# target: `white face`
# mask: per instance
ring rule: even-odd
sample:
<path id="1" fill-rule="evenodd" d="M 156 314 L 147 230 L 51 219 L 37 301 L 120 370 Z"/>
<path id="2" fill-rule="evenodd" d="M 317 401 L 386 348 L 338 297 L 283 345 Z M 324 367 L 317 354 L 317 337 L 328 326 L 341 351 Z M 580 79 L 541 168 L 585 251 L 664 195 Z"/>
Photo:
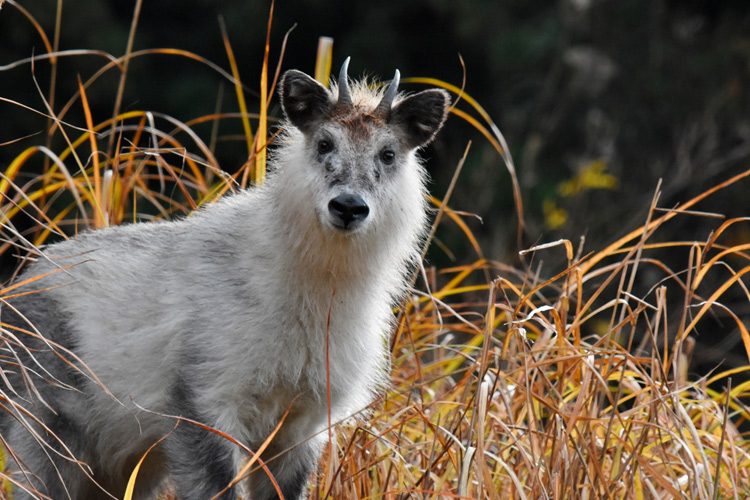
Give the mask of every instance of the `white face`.
<path id="1" fill-rule="evenodd" d="M 301 135 L 293 134 L 289 141 L 296 157 L 285 165 L 285 171 L 294 170 L 293 179 L 286 179 L 298 189 L 293 194 L 300 210 L 314 211 L 323 231 L 342 236 L 368 235 L 379 240 L 409 239 L 420 231 L 424 222 L 423 173 L 415 155 L 416 149 L 430 142 L 445 120 L 449 98 L 447 92 L 435 88 L 402 98 L 397 97 L 398 71 L 385 92 L 377 93 L 362 83 L 349 87 L 345 63 L 342 70 L 336 95 L 307 75 L 295 70 L 286 72 L 280 83 L 282 106 L 289 122 Z"/>
<path id="2" fill-rule="evenodd" d="M 305 174 L 311 176 L 310 182 L 314 186 L 316 215 L 323 226 L 343 234 L 354 234 L 365 233 L 374 224 L 390 222 L 381 220 L 390 210 L 383 209 L 397 203 L 402 196 L 422 196 L 419 192 L 414 193 L 402 192 L 409 187 L 398 180 L 403 177 L 403 169 L 416 167 L 409 160 L 415 152 L 404 147 L 386 124 L 373 122 L 362 116 L 357 116 L 352 122 L 336 121 L 325 122 L 306 138 L 306 149 L 308 160 Z"/>

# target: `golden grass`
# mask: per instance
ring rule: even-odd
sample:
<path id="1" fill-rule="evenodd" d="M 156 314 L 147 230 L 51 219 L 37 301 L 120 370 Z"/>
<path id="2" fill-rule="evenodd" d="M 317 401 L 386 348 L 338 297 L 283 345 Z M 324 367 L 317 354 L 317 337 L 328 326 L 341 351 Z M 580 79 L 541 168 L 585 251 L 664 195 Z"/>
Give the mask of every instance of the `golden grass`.
<path id="1" fill-rule="evenodd" d="M 702 217 L 693 210 L 703 199 L 740 188 L 750 169 L 669 211 L 659 210 L 658 189 L 643 225 L 601 250 L 586 255 L 567 240 L 539 245 L 522 253 L 526 267 L 515 268 L 486 259 L 449 269 L 425 269 L 401 310 L 392 339 L 392 385 L 363 421 L 341 425 L 312 485 L 312 499 L 375 498 L 561 499 L 744 498 L 750 495 L 750 442 L 740 429 L 750 418 L 746 404 L 750 383 L 731 384 L 750 370 L 750 366 L 697 378 L 688 376 L 696 324 L 711 313 L 735 323 L 750 359 L 750 337 L 742 319 L 720 302 L 727 290 L 739 290 L 750 300 L 742 278 L 750 269 L 750 244 L 731 244 L 726 230 L 748 220 L 712 218 L 717 227 L 705 241 L 662 241 L 660 231 L 673 217 Z M 97 228 L 145 218 L 166 218 L 189 212 L 251 182 L 263 182 L 269 105 L 280 70 L 270 79 L 268 41 L 264 49 L 259 113 L 250 114 L 227 33 L 222 34 L 231 71 L 177 48 L 131 51 L 133 30 L 124 57 L 103 54 L 105 63 L 62 108 L 38 111 L 0 96 L 1 100 L 49 117 L 48 137 L 62 138 L 65 146 L 53 151 L 50 141 L 19 151 L 0 178 L 1 254 L 30 252 L 36 246 L 86 227 Z M 121 70 L 119 97 L 131 59 L 162 53 L 197 60 L 232 84 L 237 97 L 237 111 L 183 120 L 146 110 L 121 112 L 118 98 L 111 118 L 97 123 L 87 102 L 87 90 L 109 71 Z M 523 229 L 523 206 L 513 164 L 501 134 L 481 106 L 458 88 L 437 80 L 412 78 L 404 82 L 443 86 L 468 103 L 471 113 L 454 106 L 453 115 L 469 122 L 499 152 L 512 179 L 520 234 Z M 226 173 L 215 159 L 216 130 L 226 120 L 241 121 L 244 135 L 234 139 L 246 143 L 248 156 L 241 169 Z M 457 223 L 481 257 L 481 247 L 462 217 L 443 200 L 434 199 L 441 224 Z M 35 64 L 49 63 L 57 79 L 56 60 L 93 51 L 58 52 L 47 42 L 47 53 L 36 57 Z M 659 258 L 662 251 L 678 247 L 689 256 L 675 271 Z M 564 254 L 565 269 L 551 271 L 535 262 L 550 251 Z M 317 76 L 326 80 L 330 72 L 330 44 L 322 44 Z M 64 120 L 74 106 L 83 110 L 86 122 L 75 127 Z M 14 226 L 22 211 L 38 223 L 23 233 Z M 193 128 L 200 123 L 214 123 L 213 138 L 202 138 Z M 0 300 L 12 296 L 15 285 L 0 290 Z M 48 41 L 43 29 L 26 13 L 36 30 Z M 13 0 L 5 7 L 21 9 Z"/>
<path id="2" fill-rule="evenodd" d="M 328 460 L 312 498 L 572 498 L 689 498 L 693 499 L 744 498 L 750 493 L 750 444 L 737 426 L 750 418 L 746 405 L 749 383 L 731 387 L 731 377 L 749 369 L 745 367 L 694 380 L 687 378 L 692 327 L 713 305 L 723 317 L 737 318 L 718 303 L 721 293 L 739 280 L 732 278 L 700 298 L 695 292 L 701 277 L 711 272 L 721 256 L 734 255 L 747 259 L 747 245 L 719 246 L 716 236 L 733 221 L 723 222 L 708 241 L 683 243 L 693 250 L 685 272 L 672 272 L 648 254 L 674 243 L 649 243 L 661 226 L 678 212 L 670 211 L 654 220 L 604 250 L 584 257 L 574 256 L 570 242 L 542 245 L 533 251 L 566 251 L 568 268 L 549 279 L 487 261 L 438 272 L 434 280 L 444 284 L 408 301 L 393 343 L 394 385 L 371 419 L 338 439 L 338 456 Z M 630 289 L 639 269 L 652 265 L 663 272 L 663 279 L 640 297 Z M 686 296 L 683 311 L 667 311 L 667 295 Z M 723 184 L 722 189 L 738 188 L 737 182 L 750 170 Z M 676 315 L 683 318 L 676 326 L 667 321 Z M 488 284 L 484 278 L 486 271 L 497 277 Z M 712 390 L 719 382 L 727 385 L 724 391 Z"/>

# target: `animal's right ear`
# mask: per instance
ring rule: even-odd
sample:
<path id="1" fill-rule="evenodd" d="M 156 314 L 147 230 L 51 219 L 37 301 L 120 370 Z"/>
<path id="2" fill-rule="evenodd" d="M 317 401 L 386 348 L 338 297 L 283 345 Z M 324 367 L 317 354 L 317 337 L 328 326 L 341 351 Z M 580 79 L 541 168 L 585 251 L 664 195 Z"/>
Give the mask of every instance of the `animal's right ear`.
<path id="1" fill-rule="evenodd" d="M 280 93 L 282 109 L 290 122 L 304 132 L 308 131 L 326 114 L 332 109 L 333 105 L 330 92 L 321 84 L 309 76 L 297 70 L 289 70 L 282 77 L 280 88 Z"/>

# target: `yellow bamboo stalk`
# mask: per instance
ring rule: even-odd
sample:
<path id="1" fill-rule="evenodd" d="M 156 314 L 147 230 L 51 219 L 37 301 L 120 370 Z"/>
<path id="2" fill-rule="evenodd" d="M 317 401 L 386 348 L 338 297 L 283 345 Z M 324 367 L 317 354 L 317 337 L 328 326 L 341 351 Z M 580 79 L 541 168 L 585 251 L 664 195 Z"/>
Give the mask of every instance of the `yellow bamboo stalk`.
<path id="1" fill-rule="evenodd" d="M 329 86 L 332 62 L 333 38 L 324 36 L 319 38 L 314 76 L 316 80 L 327 87 Z"/>

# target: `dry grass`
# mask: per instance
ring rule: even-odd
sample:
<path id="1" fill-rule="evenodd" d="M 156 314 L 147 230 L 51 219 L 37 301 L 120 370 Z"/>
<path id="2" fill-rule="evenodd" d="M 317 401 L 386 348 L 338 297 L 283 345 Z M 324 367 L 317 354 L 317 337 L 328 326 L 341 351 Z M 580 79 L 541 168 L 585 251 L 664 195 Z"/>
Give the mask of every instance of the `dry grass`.
<path id="1" fill-rule="evenodd" d="M 678 243 L 691 246 L 687 271 L 673 272 L 648 254 L 675 243 L 650 244 L 661 226 L 679 212 L 669 211 L 654 220 L 604 250 L 584 257 L 574 256 L 572 244 L 564 240 L 531 251 L 565 251 L 568 268 L 547 280 L 487 261 L 439 272 L 431 295 L 415 296 L 407 305 L 394 341 L 394 386 L 372 420 L 339 439 L 336 460 L 329 460 L 316 488 L 317 498 L 555 498 L 688 498 L 693 499 L 744 498 L 750 493 L 750 444 L 737 427 L 750 417 L 746 405 L 748 383 L 732 387 L 730 377 L 748 367 L 690 381 L 687 376 L 693 326 L 711 310 L 736 321 L 749 347 L 743 323 L 719 303 L 720 296 L 730 285 L 744 287 L 738 277 L 749 269 L 734 270 L 733 278 L 698 297 L 699 282 L 730 254 L 747 259 L 747 245 L 720 246 L 720 233 L 737 220 L 722 223 L 708 242 Z M 645 295 L 637 296 L 630 290 L 640 268 L 657 267 L 663 276 Z M 685 296 L 683 310 L 667 311 L 667 295 Z M 749 171 L 723 184 L 720 189 L 732 189 Z M 728 386 L 722 393 L 710 388 L 721 384 Z M 485 272 L 498 277 L 486 284 Z"/>
<path id="2" fill-rule="evenodd" d="M 726 230 L 747 221 L 715 218 L 715 231 L 704 241 L 661 241 L 660 231 L 673 217 L 705 217 L 691 210 L 705 198 L 741 188 L 748 170 L 670 211 L 659 210 L 658 189 L 644 225 L 598 252 L 586 254 L 566 240 L 538 246 L 522 253 L 525 265 L 515 269 L 486 259 L 450 269 L 424 269 L 412 295 L 403 305 L 392 340 L 393 382 L 383 399 L 372 405 L 368 419 L 340 426 L 313 484 L 311 499 L 372 498 L 580 499 L 743 498 L 750 496 L 750 443 L 739 428 L 749 420 L 747 382 L 731 385 L 748 367 L 699 378 L 688 376 L 695 326 L 710 313 L 735 323 L 750 354 L 750 338 L 742 320 L 720 301 L 727 290 L 738 290 L 750 301 L 743 277 L 750 269 L 750 243 L 730 244 Z M 47 142 L 18 152 L 0 179 L 1 255 L 28 255 L 50 238 L 138 219 L 170 217 L 186 213 L 233 190 L 262 181 L 265 169 L 265 145 L 269 142 L 267 109 L 279 71 L 269 71 L 269 45 L 264 49 L 262 95 L 257 114 L 249 113 L 228 36 L 224 38 L 231 71 L 179 49 L 148 50 L 111 56 L 65 105 L 36 110 L 0 96 L 3 102 L 48 116 Z M 121 112 L 119 98 L 111 118 L 96 122 L 87 101 L 87 90 L 109 71 L 121 70 L 119 97 L 131 59 L 158 53 L 194 59 L 221 73 L 237 92 L 237 112 L 208 115 L 185 121 L 145 110 Z M 523 227 L 523 207 L 513 165 L 501 136 L 479 105 L 466 95 L 452 114 L 469 122 L 499 151 L 513 181 L 520 231 Z M 240 169 L 227 173 L 214 159 L 222 122 L 240 120 L 244 136 L 223 138 L 247 143 L 248 158 Z M 448 208 L 447 200 L 437 201 L 440 224 L 458 224 L 482 255 L 461 214 Z M 83 52 L 56 52 L 48 41 L 49 52 L 36 58 L 34 64 L 50 64 L 54 76 L 58 58 L 80 56 Z M 658 257 L 673 248 L 682 248 L 687 257 L 679 269 L 672 269 Z M 550 252 L 564 255 L 565 267 L 557 271 L 535 263 Z M 73 106 L 83 110 L 86 123 L 66 124 L 66 115 Z M 193 128 L 200 123 L 213 123 L 212 135 L 202 138 Z M 35 221 L 30 229 L 21 229 L 17 222 L 24 213 Z M 414 79 L 412 83 L 439 84 L 461 95 L 460 89 L 435 81 Z M 12 285 L 0 290 L 0 301 L 15 293 Z M 330 71 L 330 53 L 319 58 L 327 66 L 322 74 Z M 51 138 L 63 139 L 64 146 L 53 150 Z M 21 9 L 13 0 L 4 7 Z"/>

